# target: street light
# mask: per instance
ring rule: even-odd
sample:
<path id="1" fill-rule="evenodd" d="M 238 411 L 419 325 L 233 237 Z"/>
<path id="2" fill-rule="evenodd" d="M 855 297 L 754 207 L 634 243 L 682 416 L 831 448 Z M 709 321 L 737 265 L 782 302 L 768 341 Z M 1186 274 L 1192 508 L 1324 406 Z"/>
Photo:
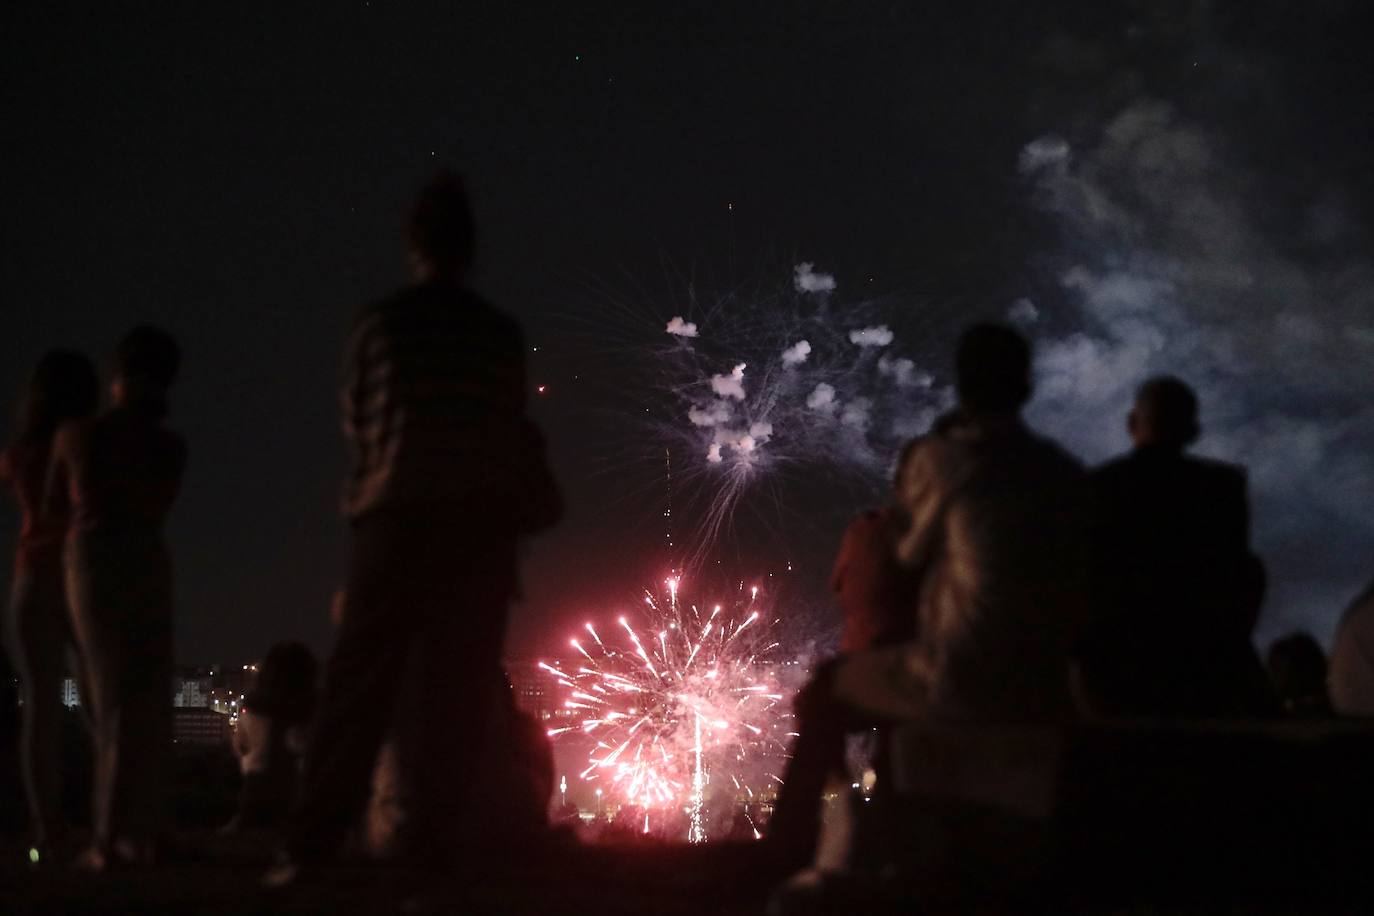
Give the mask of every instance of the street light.
<path id="1" fill-rule="evenodd" d="M 566 806 L 566 794 L 567 784 L 566 775 L 563 775 L 560 779 L 561 806 Z"/>

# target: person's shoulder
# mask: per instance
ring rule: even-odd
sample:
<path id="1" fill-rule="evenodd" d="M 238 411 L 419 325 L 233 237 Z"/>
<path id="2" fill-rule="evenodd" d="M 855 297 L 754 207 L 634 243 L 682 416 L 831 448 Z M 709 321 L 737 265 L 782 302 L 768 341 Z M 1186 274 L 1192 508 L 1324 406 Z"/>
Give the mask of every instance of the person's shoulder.
<path id="1" fill-rule="evenodd" d="M 355 332 L 366 327 L 373 326 L 416 305 L 423 300 L 422 288 L 417 287 L 406 287 L 368 301 L 354 310 L 352 326 Z"/>
<path id="2" fill-rule="evenodd" d="M 903 472 L 904 477 L 914 476 L 919 477 L 928 476 L 950 460 L 952 454 L 957 448 L 957 444 L 952 436 L 948 425 L 942 426 L 938 420 L 929 431 L 912 439 L 909 444 Z"/>
<path id="3" fill-rule="evenodd" d="M 1208 457 L 1185 455 L 1182 460 L 1193 472 L 1201 476 L 1205 476 L 1219 483 L 1226 484 L 1244 486 L 1248 478 L 1248 473 L 1245 466 Z"/>
<path id="4" fill-rule="evenodd" d="M 52 448 L 54 452 L 89 441 L 91 437 L 106 421 L 102 415 L 68 420 L 59 425 L 54 435 Z"/>
<path id="5" fill-rule="evenodd" d="M 1108 459 L 1088 470 L 1089 479 L 1096 485 L 1109 485 L 1134 477 L 1138 472 L 1138 462 L 1134 452 L 1128 452 Z"/>
<path id="6" fill-rule="evenodd" d="M 1085 465 L 1080 459 L 1057 441 L 1045 435 L 1028 431 L 1028 436 L 1041 464 L 1048 469 L 1073 477 L 1081 477 L 1086 475 Z"/>

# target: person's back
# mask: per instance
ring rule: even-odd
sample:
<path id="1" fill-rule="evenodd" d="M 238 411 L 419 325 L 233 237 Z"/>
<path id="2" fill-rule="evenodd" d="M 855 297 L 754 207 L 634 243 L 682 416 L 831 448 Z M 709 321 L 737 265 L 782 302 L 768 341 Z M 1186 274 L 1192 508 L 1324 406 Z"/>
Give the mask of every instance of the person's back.
<path id="1" fill-rule="evenodd" d="M 1249 550 L 1245 473 L 1242 468 L 1190 456 L 1182 448 L 1197 435 L 1195 398 L 1177 379 L 1155 379 L 1143 386 L 1130 422 L 1138 447 L 1092 472 L 1093 619 L 1080 656 L 1085 688 L 1095 710 L 1106 715 L 1227 715 L 1266 712 L 1266 680 L 1250 640 L 1263 591 L 1263 569 Z"/>
<path id="2" fill-rule="evenodd" d="M 944 419 L 914 452 L 904 497 L 912 518 L 911 532 L 900 546 L 899 556 L 920 578 L 918 661 L 928 667 L 932 708 L 937 714 L 997 720 L 1056 718 L 1069 710 L 1067 649 L 1084 612 L 1082 469 L 1077 461 L 1051 442 L 1033 434 L 1013 416 L 991 419 L 958 411 Z"/>
<path id="3" fill-rule="evenodd" d="M 523 345 L 518 325 L 472 292 L 458 285 L 430 282 L 414 286 L 362 310 L 350 338 L 344 393 L 345 422 L 354 451 L 354 469 L 344 493 L 344 513 L 353 518 L 378 509 L 401 509 L 478 501 L 500 494 L 491 487 L 493 473 L 517 463 L 523 436 L 530 435 L 521 420 L 525 402 Z"/>
<path id="4" fill-rule="evenodd" d="M 159 411 L 134 405 L 117 407 L 97 417 L 68 424 L 62 432 L 66 443 L 63 481 L 70 514 L 70 531 L 86 533 L 127 533 L 133 531 L 160 531 L 178 491 L 186 459 L 186 446 L 180 437 L 163 426 Z"/>
<path id="5" fill-rule="evenodd" d="M 50 437 L 42 441 L 19 441 L 13 443 L 0 452 L 0 481 L 8 487 L 20 514 L 20 527 L 16 546 L 15 571 L 37 568 L 60 568 L 61 525 L 43 524 L 41 509 L 52 443 Z"/>

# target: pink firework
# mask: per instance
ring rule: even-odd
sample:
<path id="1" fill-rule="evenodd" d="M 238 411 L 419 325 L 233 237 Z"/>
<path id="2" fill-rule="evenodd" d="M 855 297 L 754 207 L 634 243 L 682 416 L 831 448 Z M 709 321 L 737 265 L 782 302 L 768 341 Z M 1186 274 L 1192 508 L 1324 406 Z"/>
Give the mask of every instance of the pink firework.
<path id="1" fill-rule="evenodd" d="M 590 622 L 585 625 L 586 637 L 569 640 L 579 657 L 566 664 L 539 663 L 565 688 L 564 706 L 582 716 L 579 725 L 550 730 L 550 737 L 574 732 L 595 740 L 581 778 L 607 782 L 607 793 L 648 811 L 684 810 L 690 820 L 686 838 L 695 843 L 707 839 L 704 819 L 707 797 L 743 806 L 755 798 L 763 784 L 775 787 L 791 734 L 790 699 L 780 682 L 778 643 L 770 634 L 775 623 L 758 599 L 758 589 L 740 586 L 733 604 L 702 607 L 679 600 L 679 578 L 665 581 L 666 598 L 645 590 L 645 612 L 634 619 L 625 614 L 601 632 Z"/>

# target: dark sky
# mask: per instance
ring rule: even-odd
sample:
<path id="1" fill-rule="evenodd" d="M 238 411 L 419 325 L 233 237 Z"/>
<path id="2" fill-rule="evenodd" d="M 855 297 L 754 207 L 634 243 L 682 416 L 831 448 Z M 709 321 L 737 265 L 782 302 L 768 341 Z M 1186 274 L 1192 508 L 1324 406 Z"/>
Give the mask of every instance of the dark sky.
<path id="1" fill-rule="evenodd" d="M 1275 61 L 1282 125 L 1231 113 L 1234 126 L 1280 148 L 1292 132 L 1323 137 L 1321 167 L 1340 174 L 1364 217 L 1370 184 L 1353 165 L 1368 148 L 1361 94 L 1343 95 L 1354 67 L 1336 29 L 1292 28 L 1275 4 L 1215 4 L 1204 22 L 1195 4 L 1086 4 L 1074 9 L 1022 3 L 428 4 L 377 1 L 320 5 L 316 16 L 267 3 L 7 7 L 0 22 L 0 80 L 7 137 L 0 200 L 0 393 L 10 400 L 45 347 L 70 344 L 102 356 L 132 323 L 160 322 L 182 338 L 187 358 L 171 421 L 190 440 L 191 468 L 171 525 L 178 569 L 178 653 L 187 663 L 255 657 L 273 640 L 294 635 L 325 645 L 328 596 L 342 577 L 343 537 L 335 506 L 344 461 L 334 407 L 338 352 L 352 309 L 404 281 L 400 221 L 412 192 L 437 165 L 455 165 L 470 176 L 481 230 L 479 289 L 527 323 L 534 382 L 551 386 L 536 407 L 570 498 L 570 519 L 530 550 L 527 604 L 515 614 L 516 649 L 540 647 L 590 604 L 635 588 L 658 563 L 658 495 L 625 496 L 655 480 L 654 448 L 618 432 L 605 403 L 637 383 L 581 349 L 605 315 L 595 289 L 667 288 L 664 264 L 729 285 L 803 258 L 889 291 L 911 287 L 966 303 L 970 315 L 1043 285 L 1034 268 L 1044 233 L 1015 174 L 1017 152 L 1031 137 L 1093 118 L 1111 88 L 1096 74 L 1130 58 L 1132 77 L 1199 106 L 1221 104 L 1176 79 L 1180 55 L 1223 40 Z M 800 557 L 811 590 L 844 514 L 832 506 L 798 545 L 762 545 L 760 555 Z M 1107 55 L 1074 72 L 1055 40 L 1086 35 Z M 1318 4 L 1324 23 L 1351 24 L 1343 4 Z"/>

